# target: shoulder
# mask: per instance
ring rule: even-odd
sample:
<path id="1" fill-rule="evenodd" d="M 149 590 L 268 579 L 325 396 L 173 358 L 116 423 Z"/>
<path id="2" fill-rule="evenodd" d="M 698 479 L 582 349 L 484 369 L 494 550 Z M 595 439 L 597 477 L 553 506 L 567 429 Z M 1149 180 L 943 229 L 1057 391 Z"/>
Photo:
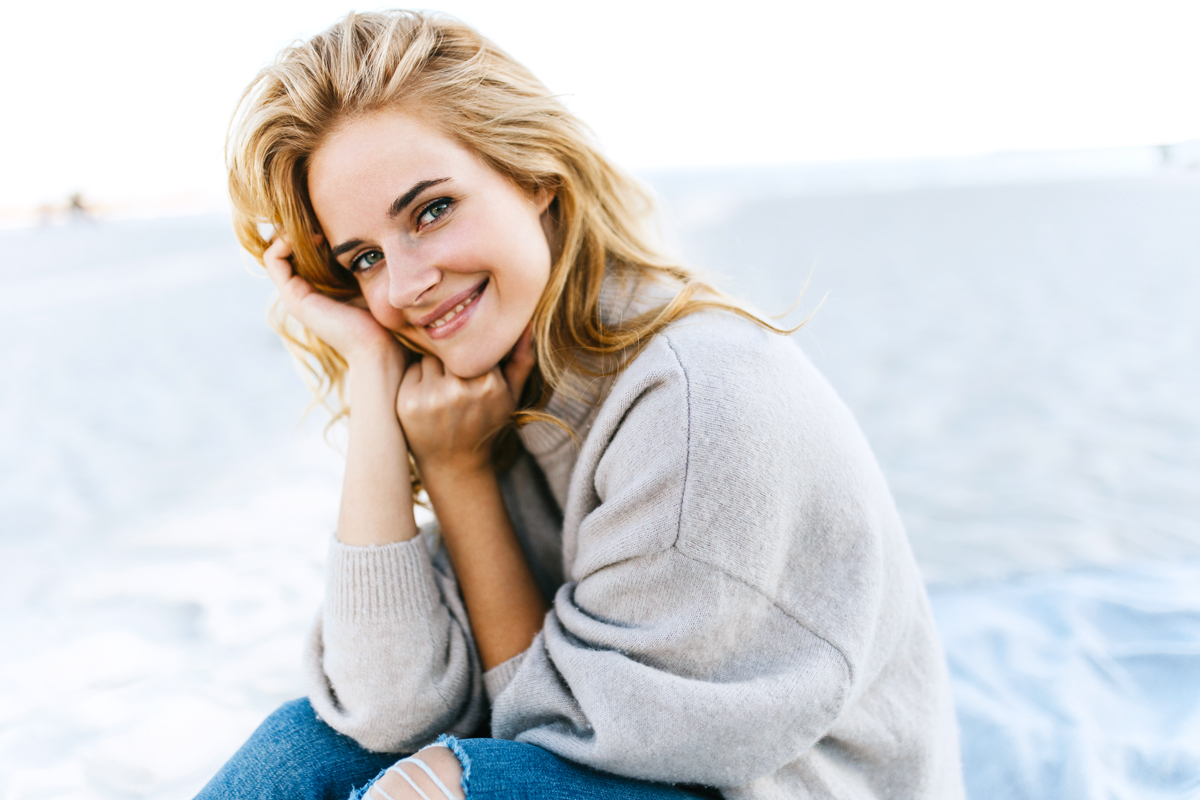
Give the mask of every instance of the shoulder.
<path id="1" fill-rule="evenodd" d="M 872 450 L 849 409 L 792 340 L 727 311 L 705 311 L 678 320 L 653 339 L 618 378 L 597 419 L 598 437 L 589 443 L 597 466 L 596 478 L 608 488 L 636 485 L 655 474 L 679 492 L 679 506 L 687 519 L 713 522 L 715 513 L 745 516 L 753 508 L 761 531 L 794 525 L 801 517 L 811 524 L 813 515 L 857 516 L 894 517 L 894 505 Z"/>
<path id="2" fill-rule="evenodd" d="M 696 425 L 737 421 L 737 428 L 755 427 L 769 432 L 782 425 L 794 426 L 803 421 L 854 427 L 850 415 L 830 386 L 791 337 L 776 333 L 730 311 L 713 310 L 695 313 L 679 319 L 655 336 L 617 378 L 606 401 L 622 408 L 641 401 L 649 391 L 671 394 L 678 413 L 687 412 Z"/>
<path id="3" fill-rule="evenodd" d="M 616 380 L 582 449 L 574 477 L 575 505 L 567 510 L 567 521 L 578 520 L 578 537 L 566 542 L 568 555 L 578 554 L 572 573 L 583 576 L 625 558 L 672 550 L 758 592 L 803 625 L 838 646 L 856 637 L 837 632 L 835 618 L 862 620 L 872 616 L 885 562 L 902 568 L 904 582 L 915 575 L 896 509 L 874 455 L 848 409 L 792 341 L 728 312 L 703 312 L 680 319 L 654 338 Z M 824 619 L 814 609 L 831 609 L 831 619 Z"/>
<path id="4" fill-rule="evenodd" d="M 731 311 L 711 310 L 692 314 L 675 321 L 660 334 L 661 344 L 668 346 L 679 362 L 680 368 L 693 378 L 704 378 L 716 385 L 728 383 L 756 385 L 763 383 L 770 385 L 776 376 L 800 372 L 817 374 L 792 338 L 767 329 Z"/>
<path id="5" fill-rule="evenodd" d="M 748 493 L 754 497 L 777 490 L 793 497 L 819 491 L 821 486 L 856 473 L 877 485 L 878 467 L 861 431 L 840 398 L 793 341 L 728 311 L 707 311 L 683 317 L 658 334 L 616 379 L 599 412 L 582 454 L 597 464 L 596 477 L 625 482 L 655 466 L 670 470 L 690 485 L 701 485 L 706 495 Z"/>
<path id="6" fill-rule="evenodd" d="M 676 319 L 644 343 L 637 355 L 620 372 L 616 393 L 606 393 L 611 398 L 621 397 L 619 389 L 642 383 L 651 374 L 660 382 L 673 372 L 676 379 L 704 378 L 732 388 L 754 384 L 780 374 L 817 376 L 792 338 L 774 332 L 728 308 L 709 308 L 684 315 Z M 646 278 L 633 282 L 614 275 L 606 279 L 601 308 L 608 321 L 616 321 L 652 312 L 670 303 L 683 289 L 682 285 Z"/>

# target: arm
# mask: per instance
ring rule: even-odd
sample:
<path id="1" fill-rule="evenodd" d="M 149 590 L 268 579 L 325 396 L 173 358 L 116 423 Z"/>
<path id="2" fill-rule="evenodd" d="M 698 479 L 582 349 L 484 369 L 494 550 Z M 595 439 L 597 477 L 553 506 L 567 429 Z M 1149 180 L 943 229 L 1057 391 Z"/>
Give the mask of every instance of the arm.
<path id="1" fill-rule="evenodd" d="M 354 401 L 337 539 L 347 545 L 375 545 L 411 540 L 417 532 L 413 516 L 406 442 L 392 403 L 405 370 L 405 354 L 390 332 L 383 328 L 367 310 L 333 300 L 317 292 L 291 268 L 291 246 L 281 237 L 264 252 L 264 267 L 279 291 L 285 310 L 308 330 L 334 348 L 347 361 L 350 396 Z"/>
<path id="2" fill-rule="evenodd" d="M 710 337 L 699 320 L 678 335 L 694 345 L 679 357 L 672 348 L 673 333 L 660 334 L 615 382 L 579 454 L 564 515 L 564 543 L 570 572 L 541 633 L 493 698 L 493 736 L 528 742 L 589 766 L 643 779 L 741 787 L 809 753 L 830 731 L 899 637 L 907 635 L 919 587 L 885 598 L 912 570 L 904 555 L 903 534 L 882 478 L 847 412 L 801 357 L 725 324 Z M 925 689 L 888 697 L 915 717 Z"/>
<path id="3" fill-rule="evenodd" d="M 541 627 L 547 609 L 524 556 L 505 507 L 490 456 L 494 435 L 506 424 L 533 364 L 531 332 L 526 330 L 507 364 L 475 379 L 463 380 L 447 373 L 437 359 L 429 357 L 409 368 L 397 400 L 398 410 L 439 522 L 470 619 L 485 671 L 525 651 Z"/>
<path id="4" fill-rule="evenodd" d="M 368 352 L 349 362 L 348 389 L 354 405 L 349 422 L 349 440 L 337 532 L 338 540 L 347 545 L 363 546 L 380 545 L 411 540 L 417 532 L 413 510 L 407 449 L 402 429 L 395 414 L 394 401 L 404 370 L 403 358 L 396 347 L 389 350 Z"/>
<path id="5" fill-rule="evenodd" d="M 453 564 L 475 635 L 483 669 L 488 670 L 519 654 L 529 646 L 542 626 L 547 607 L 536 585 L 509 519 L 494 471 L 489 469 L 436 476 L 428 472 L 430 499 L 438 513 L 449 556 Z"/>
<path id="6" fill-rule="evenodd" d="M 413 515 L 406 442 L 395 411 L 395 398 L 405 370 L 404 353 L 396 341 L 366 310 L 322 296 L 292 271 L 287 243 L 280 240 L 264 253 L 264 262 L 288 312 L 314 334 L 335 348 L 346 359 L 352 408 L 347 461 L 337 535 L 330 552 L 326 598 L 305 656 L 311 701 L 323 720 L 372 750 L 393 751 L 413 749 L 445 731 L 468 733 L 478 725 L 483 713 L 481 672 L 466 616 L 449 565 L 435 563 L 417 532 Z"/>

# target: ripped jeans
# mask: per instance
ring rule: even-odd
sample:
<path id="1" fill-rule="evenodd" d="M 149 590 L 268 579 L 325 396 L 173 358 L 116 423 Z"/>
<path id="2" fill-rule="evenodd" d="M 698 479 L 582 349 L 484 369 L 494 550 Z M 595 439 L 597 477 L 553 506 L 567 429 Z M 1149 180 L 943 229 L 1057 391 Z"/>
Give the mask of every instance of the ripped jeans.
<path id="1" fill-rule="evenodd" d="M 378 754 L 364 749 L 320 720 L 306 698 L 285 704 L 269 716 L 197 796 L 197 800 L 346 800 L 349 796 L 361 797 L 365 789 L 404 754 Z M 600 772 L 566 760 L 536 746 L 505 740 L 443 738 L 442 742 L 453 750 L 463 767 L 462 788 L 468 800 L 647 800 L 694 800 L 699 797 L 720 797 L 704 790 L 644 782 Z"/>

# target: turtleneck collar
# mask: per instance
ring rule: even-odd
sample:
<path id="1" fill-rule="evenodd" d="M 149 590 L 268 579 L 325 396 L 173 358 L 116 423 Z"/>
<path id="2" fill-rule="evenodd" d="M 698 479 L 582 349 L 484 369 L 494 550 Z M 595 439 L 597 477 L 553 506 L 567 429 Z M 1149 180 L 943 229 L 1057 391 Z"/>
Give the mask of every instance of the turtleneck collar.
<path id="1" fill-rule="evenodd" d="M 578 452 L 578 446 L 570 433 L 554 423 L 540 421 L 528 424 L 518 431 L 523 446 L 538 462 L 560 507 L 564 507 L 569 476 Z M 543 411 L 567 424 L 580 443 L 586 438 L 600 406 L 617 376 L 613 375 L 594 377 L 578 373 L 569 373 L 565 384 L 555 390 Z M 669 302 L 678 289 L 651 280 L 623 276 L 610 269 L 601 288 L 600 315 L 606 324 L 612 325 Z"/>

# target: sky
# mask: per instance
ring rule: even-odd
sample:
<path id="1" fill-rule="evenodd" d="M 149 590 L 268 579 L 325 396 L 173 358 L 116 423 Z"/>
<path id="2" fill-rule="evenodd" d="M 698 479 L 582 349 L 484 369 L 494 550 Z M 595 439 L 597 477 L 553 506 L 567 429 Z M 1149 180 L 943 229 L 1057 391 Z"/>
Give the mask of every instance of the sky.
<path id="1" fill-rule="evenodd" d="M 1191 1 L 1015 0 L 976 2 L 846 0 L 742 3 L 654 0 L 606 0 L 602 3 L 561 0 L 451 0 L 426 6 L 454 14 L 475 26 L 527 65 L 595 130 L 606 150 L 622 165 L 638 170 L 960 155 L 991 152 L 1165 144 L 1200 138 L 1200 51 L 1194 37 L 1200 4 Z M 224 194 L 223 143 L 228 120 L 244 86 L 287 42 L 322 30 L 355 6 L 330 0 L 216 0 L 190 4 L 140 1 L 34 3 L 27 0 L 0 8 L 0 103 L 0 213 L 60 203 L 73 191 L 100 205 L 222 206 Z"/>

